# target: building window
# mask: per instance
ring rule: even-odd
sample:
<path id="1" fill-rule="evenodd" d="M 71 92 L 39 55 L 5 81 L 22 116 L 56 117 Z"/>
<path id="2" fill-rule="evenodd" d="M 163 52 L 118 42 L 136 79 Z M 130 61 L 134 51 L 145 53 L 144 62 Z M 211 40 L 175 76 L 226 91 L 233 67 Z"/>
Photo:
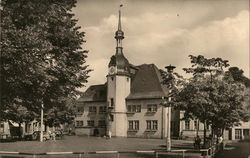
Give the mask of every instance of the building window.
<path id="1" fill-rule="evenodd" d="M 149 130 L 151 129 L 151 121 L 148 120 L 146 121 L 147 127 L 146 129 Z"/>
<path id="2" fill-rule="evenodd" d="M 136 106 L 134 104 L 132 107 L 132 112 L 136 112 Z"/>
<path id="3" fill-rule="evenodd" d="M 209 130 L 210 128 L 209 129 L 210 125 L 208 124 L 206 124 L 206 130 Z"/>
<path id="4" fill-rule="evenodd" d="M 130 112 L 132 112 L 132 106 L 130 105 L 127 106 L 127 111 Z"/>
<path id="5" fill-rule="evenodd" d="M 78 106 L 77 109 L 77 113 L 83 113 L 84 111 L 84 106 Z"/>
<path id="6" fill-rule="evenodd" d="M 83 125 L 83 121 L 76 121 L 76 125 L 75 123 L 76 127 L 83 127 L 84 123 Z"/>
<path id="7" fill-rule="evenodd" d="M 241 129 L 235 129 L 235 139 L 242 139 L 242 134 L 241 136 L 242 132 Z"/>
<path id="8" fill-rule="evenodd" d="M 189 120 L 185 120 L 185 130 L 190 130 L 190 121 Z"/>
<path id="9" fill-rule="evenodd" d="M 138 113 L 141 112 L 141 105 L 128 105 L 127 108 L 128 112 L 133 112 L 136 113 L 134 112 Z"/>
<path id="10" fill-rule="evenodd" d="M 129 130 L 133 130 L 133 121 L 129 121 Z"/>
<path id="11" fill-rule="evenodd" d="M 153 128 L 151 129 L 156 130 L 158 129 L 158 125 L 157 120 L 153 120 L 152 123 L 153 121 Z"/>
<path id="12" fill-rule="evenodd" d="M 98 126 L 101 127 L 105 127 L 106 125 L 106 121 L 104 120 L 99 120 L 98 122 Z"/>
<path id="13" fill-rule="evenodd" d="M 94 120 L 88 120 L 87 123 L 88 126 L 90 127 L 94 127 Z"/>
<path id="14" fill-rule="evenodd" d="M 157 112 L 157 105 L 155 104 L 148 104 L 147 107 L 147 112 Z"/>
<path id="15" fill-rule="evenodd" d="M 106 106 L 100 106 L 99 109 L 99 113 L 106 113 Z"/>
<path id="16" fill-rule="evenodd" d="M 194 120 L 194 129 L 199 130 L 199 124 L 198 120 Z"/>
<path id="17" fill-rule="evenodd" d="M 96 107 L 94 106 L 89 106 L 89 112 L 92 113 L 96 113 Z"/>
<path id="18" fill-rule="evenodd" d="M 139 130 L 139 120 L 138 120 L 134 122 L 135 126 L 135 130 Z"/>
<path id="19" fill-rule="evenodd" d="M 110 99 L 111 103 L 111 107 L 114 107 L 114 99 L 112 98 Z"/>
<path id="20" fill-rule="evenodd" d="M 148 120 L 146 121 L 147 127 L 146 129 L 149 130 L 157 130 L 158 128 L 158 121 L 156 120 Z"/>
<path id="21" fill-rule="evenodd" d="M 130 120 L 129 122 L 128 120 L 129 125 L 129 129 L 127 130 L 139 130 L 139 120 Z"/>
<path id="22" fill-rule="evenodd" d="M 141 105 L 137 105 L 136 108 L 136 112 L 141 112 Z"/>

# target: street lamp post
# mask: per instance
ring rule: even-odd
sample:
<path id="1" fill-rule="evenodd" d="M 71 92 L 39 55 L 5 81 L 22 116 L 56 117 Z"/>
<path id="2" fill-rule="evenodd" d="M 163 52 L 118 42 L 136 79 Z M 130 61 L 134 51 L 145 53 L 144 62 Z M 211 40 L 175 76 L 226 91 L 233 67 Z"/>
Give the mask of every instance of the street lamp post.
<path id="1" fill-rule="evenodd" d="M 173 77 L 172 75 L 174 68 L 175 68 L 177 67 L 173 66 L 170 64 L 171 65 L 164 67 L 167 69 L 169 77 L 171 78 L 169 85 L 168 103 L 170 105 L 164 107 L 168 109 L 167 115 L 168 117 L 167 116 L 168 121 L 167 126 L 167 138 L 166 143 L 167 151 L 171 151 L 171 104 L 170 106 L 171 102 L 171 98 L 172 100 L 171 96 L 173 85 L 172 81 Z"/>
<path id="2" fill-rule="evenodd" d="M 43 109 L 44 107 L 42 102 L 41 107 L 41 119 L 40 132 L 40 142 L 43 142 Z"/>

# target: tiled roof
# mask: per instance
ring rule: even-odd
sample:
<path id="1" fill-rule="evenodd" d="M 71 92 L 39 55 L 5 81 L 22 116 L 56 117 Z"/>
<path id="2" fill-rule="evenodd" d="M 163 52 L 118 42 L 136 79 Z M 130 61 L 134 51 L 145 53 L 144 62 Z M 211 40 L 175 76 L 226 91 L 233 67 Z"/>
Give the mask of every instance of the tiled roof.
<path id="1" fill-rule="evenodd" d="M 78 100 L 78 102 L 83 102 L 100 101 L 106 101 L 107 95 L 107 88 L 106 84 L 102 84 L 100 85 L 93 85 L 88 88 Z"/>
<path id="2" fill-rule="evenodd" d="M 127 98 L 126 97 L 127 100 L 132 99 L 144 99 L 161 98 L 162 96 L 166 96 L 168 92 L 166 87 L 161 84 L 162 81 L 160 73 L 158 68 L 153 64 L 142 64 L 144 65 L 137 66 L 129 65 L 135 70 L 131 72 L 132 81 L 131 86 L 131 91 Z M 100 85 L 93 85 L 88 88 L 78 100 L 78 102 L 88 102 L 101 101 L 105 102 L 107 99 L 107 86 L 106 84 L 102 84 Z"/>
<path id="3" fill-rule="evenodd" d="M 135 75 L 132 81 L 131 88 L 131 92 L 127 98 L 125 99 L 138 99 L 157 98 L 161 98 L 162 96 L 166 96 L 167 92 L 167 88 L 161 84 L 162 79 L 158 68 L 153 64 L 142 64 L 144 65 L 137 66 L 138 70 Z"/>

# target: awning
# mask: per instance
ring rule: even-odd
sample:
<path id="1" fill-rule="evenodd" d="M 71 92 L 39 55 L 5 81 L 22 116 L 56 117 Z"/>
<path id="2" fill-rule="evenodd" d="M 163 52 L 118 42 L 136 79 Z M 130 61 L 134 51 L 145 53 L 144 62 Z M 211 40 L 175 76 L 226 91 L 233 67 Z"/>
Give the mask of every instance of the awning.
<path id="1" fill-rule="evenodd" d="M 19 127 L 19 124 L 13 121 L 9 120 L 10 125 L 11 125 L 15 127 Z M 21 126 L 23 126 L 22 123 Z"/>

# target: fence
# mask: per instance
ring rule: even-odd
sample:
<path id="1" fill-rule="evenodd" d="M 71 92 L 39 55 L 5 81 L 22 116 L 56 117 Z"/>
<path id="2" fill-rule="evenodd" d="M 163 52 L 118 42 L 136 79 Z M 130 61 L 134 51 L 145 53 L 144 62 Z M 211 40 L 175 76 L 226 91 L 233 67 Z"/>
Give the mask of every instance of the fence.
<path id="1" fill-rule="evenodd" d="M 201 153 L 202 151 L 204 156 L 205 155 L 204 157 L 208 156 L 209 157 L 214 157 L 216 153 L 220 151 L 220 150 L 224 150 L 224 144 L 222 143 L 218 143 L 220 144 L 216 144 L 207 149 L 200 149 Z"/>
<path id="2" fill-rule="evenodd" d="M 79 157 L 77 158 L 82 158 L 88 155 L 101 154 L 114 154 L 116 158 L 120 158 L 120 155 L 123 154 L 135 154 L 142 153 L 147 154 L 145 153 L 150 153 L 154 155 L 153 157 L 155 158 L 159 158 L 159 154 L 170 153 L 181 153 L 181 157 L 184 158 L 188 151 L 189 152 L 198 152 L 204 157 L 214 157 L 215 153 L 219 151 L 220 149 L 220 144 L 213 146 L 212 147 L 208 149 L 192 150 L 172 150 L 169 152 L 165 151 L 149 150 L 130 151 L 103 151 L 85 152 L 55 152 L 37 153 L 32 153 L 18 152 L 4 151 L 0 151 L 0 157 L 1 155 L 22 156 L 27 156 L 31 157 L 36 158 L 39 156 L 50 155 L 65 155 L 63 156 L 70 155 L 74 155 Z M 200 157 L 199 155 L 198 157 Z"/>

